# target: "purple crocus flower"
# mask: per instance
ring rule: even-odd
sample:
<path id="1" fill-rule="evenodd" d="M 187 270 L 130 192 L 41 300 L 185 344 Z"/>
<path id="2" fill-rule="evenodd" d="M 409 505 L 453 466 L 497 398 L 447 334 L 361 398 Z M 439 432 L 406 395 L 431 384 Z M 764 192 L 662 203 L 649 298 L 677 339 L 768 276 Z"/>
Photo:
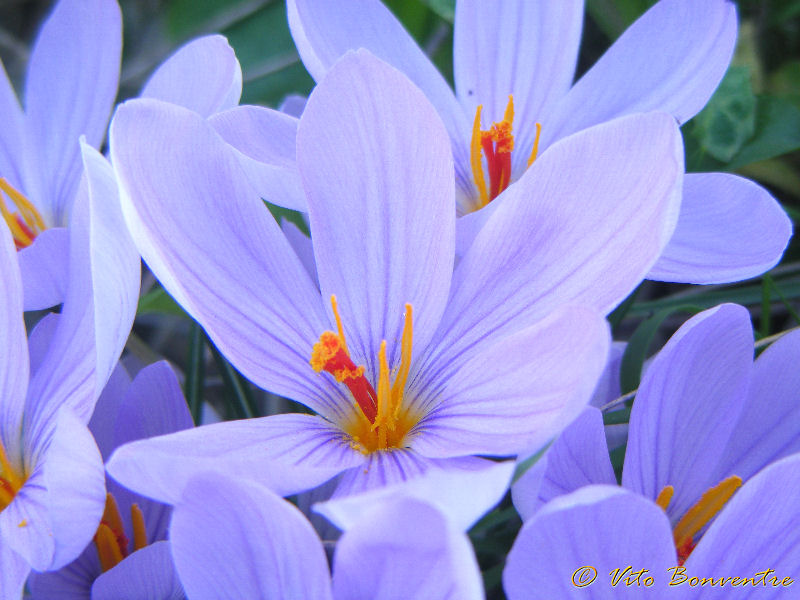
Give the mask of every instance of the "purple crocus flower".
<path id="1" fill-rule="evenodd" d="M 688 515 L 713 501 L 721 504 L 745 481 L 770 463 L 800 450 L 800 434 L 796 426 L 800 413 L 796 398 L 800 380 L 793 366 L 800 360 L 800 332 L 787 333 L 753 362 L 753 335 L 748 313 L 742 306 L 726 304 L 699 314 L 686 322 L 653 360 L 643 378 L 631 414 L 628 443 L 622 479 L 623 486 L 661 504 L 674 525 L 684 554 L 690 553 L 703 526 L 717 511 L 710 510 L 705 521 L 699 519 L 691 532 L 682 529 Z M 524 518 L 529 518 L 544 502 L 585 485 L 616 482 L 608 455 L 601 415 L 597 409 L 589 408 L 552 445 L 541 464 L 537 464 L 515 484 L 514 501 Z"/>
<path id="2" fill-rule="evenodd" d="M 378 485 L 472 455 L 512 455 L 526 447 L 547 441 L 581 410 L 605 361 L 609 333 L 600 315 L 625 297 L 651 265 L 671 232 L 682 171 L 679 135 L 673 119 L 665 114 L 640 115 L 605 125 L 602 145 L 594 145 L 591 131 L 555 147 L 533 176 L 492 219 L 454 271 L 453 163 L 446 132 L 433 107 L 406 77 L 364 51 L 347 55 L 314 90 L 301 119 L 298 135 L 298 163 L 307 198 L 319 289 L 243 176 L 238 161 L 207 123 L 181 108 L 152 101 L 132 101 L 120 107 L 111 128 L 111 152 L 123 193 L 123 207 L 140 252 L 167 290 L 201 323 L 222 352 L 255 384 L 303 403 L 320 416 L 292 414 L 220 424 L 123 446 L 109 461 L 109 473 L 124 485 L 162 501 L 174 501 L 191 474 L 209 469 L 260 480 L 282 495 L 310 488 L 343 471 L 339 493 Z M 565 197 L 616 198 L 614 211 L 579 209 Z M 521 205 L 536 206 L 536 228 L 516 219 Z"/>
<path id="3" fill-rule="evenodd" d="M 800 569 L 800 456 L 795 454 L 769 465 L 744 484 L 711 525 L 685 563 L 680 563 L 676 554 L 670 522 L 661 507 L 640 495 L 618 487 L 592 485 L 553 500 L 524 525 L 508 557 L 503 579 L 508 600 L 524 600 L 543 597 L 584 599 L 617 598 L 622 596 L 711 600 L 736 597 L 759 598 L 790 598 L 795 596 Z"/>
<path id="4" fill-rule="evenodd" d="M 4 123 L 0 135 L 0 209 L 19 250 L 26 311 L 46 308 L 62 303 L 67 285 L 69 235 L 66 229 L 83 170 L 80 138 L 91 148 L 99 148 L 103 141 L 117 91 L 122 45 L 122 19 L 116 0 L 60 0 L 44 24 L 34 43 L 25 84 L 25 106 L 23 110 L 1 64 L 0 69 L 0 111 Z M 237 105 L 241 89 L 241 71 L 232 49 L 221 36 L 209 36 L 191 42 L 178 51 L 155 72 L 143 89 L 142 95 L 181 104 L 206 116 Z M 115 189 L 109 189 L 103 202 L 118 203 Z"/>
<path id="5" fill-rule="evenodd" d="M 4 355 L 0 383 L 0 598 L 19 598 L 28 571 L 56 569 L 73 560 L 91 539 L 103 512 L 104 496 L 102 459 L 86 426 L 96 401 L 121 352 L 135 313 L 139 285 L 120 273 L 134 272 L 139 259 L 126 234 L 118 206 L 97 202 L 116 183 L 105 160 L 87 145 L 81 146 L 85 169 L 71 217 L 69 252 L 69 284 L 61 314 L 51 314 L 42 319 L 26 341 L 23 313 L 22 284 L 14 242 L 7 227 L 0 227 L 0 268 L 3 285 L 0 294 L 0 344 Z"/>
<path id="6" fill-rule="evenodd" d="M 294 507 L 263 486 L 219 475 L 201 474 L 190 481 L 180 502 L 176 505 L 170 532 L 176 566 L 189 596 L 194 599 L 297 598 L 367 600 L 481 600 L 484 596 L 479 569 L 470 543 L 464 532 L 503 497 L 511 475 L 509 464 L 491 464 L 477 471 L 455 477 L 441 472 L 372 492 L 316 506 L 345 532 L 336 545 L 331 575 L 320 540 L 305 517 Z"/>
<path id="7" fill-rule="evenodd" d="M 107 478 L 106 513 L 94 539 L 77 559 L 56 572 L 31 575 L 29 583 L 33 599 L 116 599 L 124 597 L 138 598 L 181 599 L 184 594 L 173 568 L 167 533 L 171 509 L 167 506 L 134 494 Z M 192 427 L 192 421 L 176 377 L 166 361 L 145 367 L 132 382 L 122 367 L 117 368 L 97 403 L 89 428 L 96 440 L 104 460 L 108 458 L 113 450 L 123 443 Z"/>
<path id="8" fill-rule="evenodd" d="M 737 29 L 735 5 L 728 0 L 661 0 L 630 27 L 583 77 L 573 84 L 584 11 L 584 0 L 505 0 L 501 1 L 457 0 L 454 27 L 455 93 L 388 9 L 377 0 L 352 0 L 346 3 L 288 0 L 288 16 L 293 37 L 306 68 L 317 81 L 346 50 L 363 47 L 407 74 L 435 106 L 447 127 L 455 160 L 458 214 L 467 216 L 459 220 L 458 248 L 466 248 L 509 189 L 551 145 L 577 132 L 624 115 L 655 110 L 670 112 L 681 124 L 695 115 L 706 103 L 725 72 L 733 52 Z M 771 195 L 755 183 L 730 173 L 688 174 L 684 181 L 682 210 L 674 236 L 647 278 L 692 283 L 718 283 L 736 281 L 759 274 L 777 264 L 791 234 L 791 222 Z M 573 199 L 586 208 L 598 199 Z"/>

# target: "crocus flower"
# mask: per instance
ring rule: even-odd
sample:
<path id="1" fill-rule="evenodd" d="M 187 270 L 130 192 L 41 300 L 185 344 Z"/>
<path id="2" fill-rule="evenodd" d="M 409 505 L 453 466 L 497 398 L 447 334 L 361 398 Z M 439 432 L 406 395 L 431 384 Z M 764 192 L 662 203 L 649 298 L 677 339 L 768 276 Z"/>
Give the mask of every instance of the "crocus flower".
<path id="1" fill-rule="evenodd" d="M 457 0 L 454 27 L 455 93 L 388 9 L 377 0 L 353 0 L 343 3 L 288 0 L 288 16 L 293 37 L 306 68 L 317 81 L 346 50 L 362 47 L 406 73 L 436 107 L 450 135 L 455 163 L 458 214 L 467 216 L 459 221 L 459 249 L 466 247 L 513 183 L 535 167 L 535 161 L 553 144 L 571 134 L 624 115 L 655 110 L 667 111 L 683 124 L 703 107 L 726 71 L 736 41 L 736 7 L 729 0 L 661 0 L 630 27 L 583 77 L 573 85 L 584 10 L 584 0 L 507 0 L 501 1 Z M 698 283 L 717 283 L 740 280 L 759 274 L 778 263 L 791 234 L 791 223 L 775 200 L 760 186 L 733 174 L 710 173 L 686 175 L 680 219 L 672 240 L 647 276 L 652 279 Z M 598 199 L 580 198 L 572 200 L 586 207 Z"/>
<path id="2" fill-rule="evenodd" d="M 679 564 L 669 521 L 661 507 L 640 495 L 617 487 L 592 485 L 553 500 L 524 525 L 508 557 L 503 579 L 508 600 L 521 600 L 544 597 L 575 599 L 617 598 L 623 596 L 691 599 L 746 598 L 793 598 L 800 573 L 800 455 L 794 454 L 770 465 L 744 484 L 711 525 L 685 563 Z M 616 585 L 611 584 L 616 571 Z"/>
<path id="3" fill-rule="evenodd" d="M 0 64 L 0 111 L 4 123 L 0 135 L 0 212 L 10 228 L 20 255 L 26 310 L 47 308 L 62 303 L 67 285 L 64 277 L 68 271 L 67 226 L 83 169 L 80 139 L 93 148 L 99 148 L 103 141 L 118 85 L 122 44 L 122 20 L 116 0 L 60 0 L 44 24 L 34 43 L 25 84 L 25 107 L 24 112 L 4 71 Z M 231 48 L 222 36 L 209 36 L 191 42 L 179 50 L 154 73 L 142 90 L 142 95 L 181 104 L 206 116 L 237 105 L 241 89 L 241 71 Z M 112 188 L 104 202 L 117 203 L 116 191 Z"/>
<path id="4" fill-rule="evenodd" d="M 205 122 L 181 108 L 151 101 L 131 101 L 119 108 L 111 128 L 111 152 L 123 193 L 124 211 L 143 258 L 174 298 L 200 322 L 223 353 L 255 384 L 305 404 L 319 416 L 293 414 L 219 424 L 123 446 L 108 463 L 109 473 L 126 486 L 162 501 L 173 501 L 191 474 L 208 469 L 259 480 L 283 495 L 308 488 L 344 471 L 339 492 L 375 486 L 475 454 L 506 456 L 549 438 L 579 412 L 604 364 L 608 341 L 606 324 L 597 316 L 628 294 L 670 235 L 682 170 L 679 137 L 674 120 L 664 113 L 637 116 L 607 125 L 603 143 L 556 146 L 529 185 L 536 194 L 537 227 L 518 221 L 516 208 L 530 198 L 517 197 L 496 213 L 454 273 L 453 170 L 447 134 L 434 109 L 406 77 L 364 51 L 347 55 L 314 90 L 302 115 L 298 135 L 298 163 L 307 198 L 319 290 L 287 243 L 271 215 L 243 177 L 238 161 Z M 618 199 L 614 211 L 579 209 L 563 199 L 581 195 Z"/>
<path id="5" fill-rule="evenodd" d="M 679 550 L 685 555 L 692 551 L 698 534 L 741 483 L 772 462 L 800 450 L 800 433 L 797 429 L 799 410 L 796 400 L 799 381 L 793 366 L 800 358 L 800 332 L 789 333 L 769 347 L 753 364 L 753 334 L 747 310 L 729 303 L 704 312 L 687 321 L 652 362 L 644 376 L 632 408 L 622 486 L 659 502 L 674 525 Z M 515 504 L 527 519 L 546 501 L 590 483 L 616 483 L 603 434 L 602 417 L 597 409 L 587 409 L 548 450 L 545 460 L 520 479 L 514 491 Z M 709 510 L 689 528 L 690 515 L 696 515 L 703 506 Z"/>
<path id="6" fill-rule="evenodd" d="M 369 493 L 316 506 L 345 532 L 336 545 L 331 575 L 320 540 L 301 512 L 263 486 L 218 475 L 205 474 L 192 478 L 174 512 L 171 533 L 175 563 L 189 596 L 194 599 L 295 598 L 370 600 L 476 600 L 484 598 L 482 581 L 472 547 L 464 532 L 503 497 L 511 475 L 509 464 L 491 464 L 478 471 L 458 476 L 440 472 Z"/>
<path id="7" fill-rule="evenodd" d="M 0 344 L 4 356 L 0 378 L 0 598 L 19 598 L 28 571 L 56 569 L 76 558 L 94 534 L 103 511 L 105 491 L 101 456 L 86 426 L 95 403 L 121 351 L 133 319 L 139 289 L 118 273 L 132 270 L 138 259 L 124 228 L 118 207 L 95 202 L 109 186 L 116 186 L 112 173 L 102 170 L 107 164 L 96 152 L 84 145 L 82 149 L 85 170 L 71 218 L 69 252 L 69 286 L 61 313 L 45 316 L 26 341 L 23 313 L 22 284 L 15 245 L 7 227 L 0 227 L 0 278 L 4 282 L 0 294 Z"/>
<path id="8" fill-rule="evenodd" d="M 33 599 L 116 599 L 123 597 L 171 599 L 183 598 L 184 594 L 173 568 L 167 536 L 167 528 L 171 512 L 169 507 L 132 493 L 111 480 L 106 479 L 106 511 L 94 539 L 77 559 L 56 572 L 31 575 L 29 583 Z M 104 461 L 115 448 L 126 442 L 189 428 L 193 423 L 176 377 L 166 361 L 145 367 L 132 382 L 122 366 L 117 368 L 97 403 L 89 428 L 96 440 Z"/>

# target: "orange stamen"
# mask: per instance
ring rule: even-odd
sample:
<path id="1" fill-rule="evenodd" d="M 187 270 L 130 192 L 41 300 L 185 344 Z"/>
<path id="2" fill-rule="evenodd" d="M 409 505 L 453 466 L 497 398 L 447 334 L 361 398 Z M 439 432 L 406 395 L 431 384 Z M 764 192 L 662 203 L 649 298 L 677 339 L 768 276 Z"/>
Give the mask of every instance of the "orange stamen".
<path id="1" fill-rule="evenodd" d="M 107 493 L 104 513 L 94 539 L 101 565 L 104 572 L 117 565 L 128 555 L 128 540 L 124 532 L 124 528 L 117 504 L 112 494 Z"/>
<path id="2" fill-rule="evenodd" d="M 143 513 L 136 503 L 131 504 L 131 517 L 134 540 L 133 541 L 133 550 L 136 551 L 148 546 L 147 535 Z"/>
<path id="3" fill-rule="evenodd" d="M 4 446 L 0 440 L 0 512 L 13 502 L 12 501 L 25 482 L 25 476 L 21 477 L 12 466 L 8 458 Z"/>

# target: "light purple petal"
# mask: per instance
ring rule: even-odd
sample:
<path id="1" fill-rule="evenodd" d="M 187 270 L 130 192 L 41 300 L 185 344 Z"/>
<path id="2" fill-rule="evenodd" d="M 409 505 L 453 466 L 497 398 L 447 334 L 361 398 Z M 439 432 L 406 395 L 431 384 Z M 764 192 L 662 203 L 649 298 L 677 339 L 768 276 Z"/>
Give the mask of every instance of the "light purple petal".
<path id="1" fill-rule="evenodd" d="M 29 375 L 29 363 L 23 310 L 22 285 L 15 247 L 8 229 L 4 224 L 0 229 L 0 279 L 3 283 L 0 289 L 0 346 L 3 350 L 3 359 L 0 363 L 0 441 L 7 449 L 19 445 L 19 431 L 22 421 Z"/>
<path id="2" fill-rule="evenodd" d="M 460 1 L 456 4 L 454 38 L 454 64 L 457 95 L 468 116 L 474 116 L 478 105 L 483 105 L 483 128 L 502 119 L 511 93 L 514 99 L 514 178 L 518 177 L 524 170 L 534 142 L 536 122 L 541 122 L 572 86 L 583 22 L 583 0 L 561 0 L 557 2 L 535 2 L 524 0 L 512 0 L 489 2 L 478 0 Z"/>
<path id="3" fill-rule="evenodd" d="M 131 377 L 120 362 L 112 373 L 96 404 L 88 426 L 96 442 L 104 461 L 107 460 L 113 450 L 118 444 L 115 444 L 114 435 L 115 425 L 119 417 L 120 407 L 131 384 Z M 128 423 L 127 427 L 136 423 Z"/>
<path id="4" fill-rule="evenodd" d="M 638 19 L 573 87 L 550 120 L 543 124 L 542 143 L 546 145 L 571 133 L 626 114 L 656 110 L 670 113 L 681 123 L 686 122 L 704 106 L 724 75 L 732 56 L 736 38 L 737 24 L 735 4 L 727 0 L 662 0 Z"/>
<path id="5" fill-rule="evenodd" d="M 718 578 L 724 576 L 753 577 L 758 572 L 770 569 L 775 571 L 766 575 L 768 590 L 761 583 L 751 592 L 752 598 L 791 598 L 796 593 L 791 587 L 773 587 L 772 578 L 777 577 L 778 582 L 789 576 L 796 586 L 800 576 L 800 456 L 795 454 L 780 461 L 763 470 L 749 481 L 736 493 L 710 527 L 686 562 L 687 575 Z M 732 597 L 732 591 L 726 587 L 706 587 L 702 591 L 702 600 Z"/>
<path id="6" fill-rule="evenodd" d="M 45 23 L 35 43 L 31 57 L 25 91 L 27 126 L 31 141 L 29 164 L 39 169 L 31 174 L 36 191 L 28 191 L 50 225 L 64 226 L 80 178 L 81 166 L 79 139 L 84 134 L 90 146 L 98 148 L 103 140 L 118 86 L 122 40 L 120 8 L 115 0 L 61 0 Z"/>
<path id="7" fill-rule="evenodd" d="M 446 301 L 453 265 L 455 228 L 453 170 L 447 135 L 432 106 L 405 76 L 363 50 L 343 57 L 312 92 L 298 129 L 298 165 L 308 200 L 310 223 L 323 300 L 336 294 L 349 348 L 357 364 L 367 363 L 367 372 L 376 376 L 378 352 L 382 340 L 388 340 L 387 356 L 390 369 L 399 363 L 406 302 L 414 307 L 414 348 L 424 348 L 438 323 Z"/>
<path id="8" fill-rule="evenodd" d="M 442 457 L 474 454 L 513 455 L 528 448 L 543 446 L 578 415 L 586 404 L 598 378 L 606 363 L 610 336 L 607 324 L 601 315 L 589 309 L 571 307 L 557 312 L 536 325 L 512 335 L 484 350 L 475 353 L 446 384 L 436 407 L 418 426 L 419 432 L 412 445 L 422 455 Z"/>
<path id="9" fill-rule="evenodd" d="M 221 598 L 264 599 L 268 598 L 331 599 L 330 582 L 327 561 L 320 541 L 310 524 L 296 508 L 264 487 L 235 479 L 205 475 L 192 480 L 187 487 L 181 502 L 175 509 L 171 527 L 171 541 L 175 565 L 188 596 L 194 600 L 217 600 Z"/>
<path id="10" fill-rule="evenodd" d="M 185 595 L 172 562 L 171 550 L 168 542 L 160 541 L 145 547 L 131 554 L 114 567 L 98 577 L 91 588 L 91 600 L 140 600 L 144 599 L 163 600 L 183 600 Z"/>
<path id="11" fill-rule="evenodd" d="M 3 127 L 0 131 L 0 175 L 6 179 L 17 189 L 23 189 L 23 167 L 22 160 L 25 153 L 21 152 L 24 142 L 23 115 L 17 96 L 6 73 L 4 66 L 0 60 L 0 112 L 3 116 Z"/>
<path id="12" fill-rule="evenodd" d="M 55 542 L 52 534 L 49 513 L 50 501 L 43 470 L 40 465 L 29 474 L 22 488 L 18 491 L 13 500 L 0 514 L 0 539 L 3 547 L 7 547 L 20 555 L 29 565 L 38 570 L 48 569 L 52 562 Z"/>
<path id="13" fill-rule="evenodd" d="M 753 350 L 752 329 L 747 311 L 741 305 L 725 304 L 697 315 L 685 323 L 659 353 L 644 376 L 631 412 L 628 444 L 622 480 L 624 486 L 654 500 L 665 485 L 672 485 L 675 493 L 666 511 L 672 519 L 684 514 L 708 488 L 720 482 L 711 478 L 729 437 L 735 434 L 735 426 L 742 409 L 750 379 Z"/>
<path id="14" fill-rule="evenodd" d="M 111 128 L 111 152 L 122 190 L 123 211 L 135 241 L 146 262 L 172 296 L 198 320 L 226 357 L 257 385 L 302 402 L 334 419 L 343 410 L 336 402 L 348 404 L 338 386 L 313 372 L 308 362 L 314 344 L 330 325 L 316 288 L 261 200 L 249 190 L 237 161 L 225 144 L 198 115 L 176 106 L 149 100 L 136 100 L 119 107 Z"/>
<path id="15" fill-rule="evenodd" d="M 800 403 L 797 398 L 800 387 L 800 372 L 795 368 L 800 362 L 800 332 L 787 333 L 759 356 L 755 363 L 752 380 L 742 413 L 722 455 L 722 460 L 717 469 L 718 479 L 734 474 L 746 480 L 767 465 L 785 456 L 800 451 Z"/>
<path id="16" fill-rule="evenodd" d="M 542 459 L 520 477 L 512 487 L 512 496 L 515 507 L 526 522 L 544 504 L 554 498 L 574 491 L 587 485 L 596 484 L 616 484 L 616 479 L 609 455 L 605 437 L 602 414 L 596 408 L 588 406 L 562 433 L 555 441 Z M 540 462 L 544 472 L 536 472 Z"/>
<path id="17" fill-rule="evenodd" d="M 241 68 L 233 50 L 222 35 L 209 35 L 191 41 L 180 48 L 167 59 L 151 76 L 142 90 L 140 97 L 158 99 L 185 107 L 205 117 L 237 105 L 241 96 L 242 82 Z"/>
<path id="18" fill-rule="evenodd" d="M 514 468 L 513 461 L 500 462 L 482 461 L 475 469 L 449 468 L 445 464 L 440 468 L 433 468 L 420 476 L 403 482 L 358 494 L 338 498 L 314 505 L 314 510 L 327 518 L 342 530 L 348 530 L 357 524 L 367 510 L 388 502 L 392 498 L 413 498 L 435 507 L 443 513 L 453 525 L 461 531 L 466 531 L 501 500 L 508 488 Z"/>
<path id="19" fill-rule="evenodd" d="M 25 581 L 30 571 L 30 565 L 18 554 L 6 544 L 4 543 L 0 545 L 0 597 L 4 598 L 15 599 L 22 597 Z"/>
<path id="20" fill-rule="evenodd" d="M 66 228 L 57 227 L 45 230 L 36 237 L 32 245 L 19 251 L 20 270 L 24 273 L 23 279 L 25 310 L 41 310 L 63 303 L 68 282 L 69 235 Z"/>
<path id="21" fill-rule="evenodd" d="M 439 113 L 452 139 L 452 149 L 458 177 L 465 192 L 472 192 L 472 180 L 469 171 L 469 138 L 473 116 L 465 114 L 449 85 L 391 12 L 378 0 L 357 0 L 349 2 L 345 11 L 339 3 L 289 0 L 287 4 L 289 23 L 293 38 L 305 66 L 318 83 L 325 73 L 347 51 L 363 48 L 406 74 L 417 87 L 421 89 Z"/>
<path id="22" fill-rule="evenodd" d="M 316 487 L 344 470 L 365 464 L 365 456 L 352 448 L 346 435 L 320 418 L 308 415 L 288 414 L 262 418 L 228 422 L 200 427 L 164 436 L 133 442 L 119 448 L 107 463 L 107 472 L 123 485 L 143 495 L 174 505 L 191 477 L 200 472 L 215 472 L 254 481 L 271 488 L 280 495 L 288 495 Z"/>
<path id="23" fill-rule="evenodd" d="M 508 556 L 503 578 L 505 592 L 510 600 L 529 600 L 534 590 L 537 597 L 567 599 L 616 599 L 622 597 L 662 597 L 666 569 L 677 563 L 669 523 L 660 507 L 644 498 L 616 487 L 604 486 L 588 486 L 569 495 L 560 497 L 546 505 L 535 517 L 524 524 Z M 652 589 L 641 586 L 625 587 L 624 581 L 612 586 L 610 573 L 615 569 L 623 570 L 630 564 L 634 570 L 645 568 L 656 582 Z M 596 579 L 591 584 L 591 571 L 581 571 L 587 567 L 596 569 Z"/>
<path id="24" fill-rule="evenodd" d="M 333 595 L 338 600 L 480 600 L 484 598 L 483 586 L 476 558 L 468 539 L 458 527 L 449 522 L 447 516 L 429 504 L 415 498 L 397 497 L 375 507 L 364 515 L 352 528 L 348 529 L 337 543 L 333 568 Z"/>
<path id="25" fill-rule="evenodd" d="M 680 214 L 673 237 L 648 275 L 649 279 L 703 284 L 724 283 L 738 281 L 759 275 L 777 264 L 792 234 L 792 224 L 787 215 L 769 192 L 754 182 L 735 175 L 722 173 L 686 174 Z"/>
<path id="26" fill-rule="evenodd" d="M 296 163 L 296 137 L 298 120 L 281 112 L 259 106 L 240 106 L 211 116 L 209 122 L 223 139 L 232 146 L 242 168 L 261 197 L 274 204 L 303 212 L 307 210 L 306 201 Z"/>
<path id="27" fill-rule="evenodd" d="M 671 236 L 678 214 L 683 166 L 681 141 L 675 121 L 663 113 L 632 116 L 586 130 L 558 143 L 541 155 L 522 178 L 504 192 L 502 203 L 481 230 L 454 274 L 450 301 L 438 333 L 437 349 L 427 361 L 458 366 L 476 343 L 485 343 L 484 338 L 499 339 L 536 321 L 559 306 L 571 303 L 585 304 L 606 313 L 630 293 L 650 269 Z"/>

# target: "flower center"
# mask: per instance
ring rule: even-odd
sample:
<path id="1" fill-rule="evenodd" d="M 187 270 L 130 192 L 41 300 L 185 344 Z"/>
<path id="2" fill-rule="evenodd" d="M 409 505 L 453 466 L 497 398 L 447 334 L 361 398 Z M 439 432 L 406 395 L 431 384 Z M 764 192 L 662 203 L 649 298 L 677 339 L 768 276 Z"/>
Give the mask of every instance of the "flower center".
<path id="1" fill-rule="evenodd" d="M 33 204 L 18 191 L 10 185 L 6 179 L 0 177 L 0 213 L 7 224 L 13 236 L 17 250 L 27 247 L 32 244 L 36 236 L 46 228 L 42 217 Z M 4 192 L 16 207 L 18 212 L 11 212 L 4 201 L 2 192 Z"/>
<path id="2" fill-rule="evenodd" d="M 693 538 L 702 528 L 714 518 L 741 485 L 742 481 L 740 477 L 734 475 L 727 478 L 705 492 L 694 506 L 690 508 L 677 523 L 673 530 L 673 536 L 678 556 L 679 565 L 683 565 L 696 545 Z M 665 512 L 674 493 L 673 486 L 667 485 L 659 492 L 656 502 Z"/>
<path id="3" fill-rule="evenodd" d="M 116 501 L 111 493 L 107 493 L 105 510 L 100 524 L 94 537 L 94 542 L 97 549 L 102 571 L 105 572 L 114 567 L 130 554 L 129 549 L 129 541 L 125 534 L 123 523 Z M 135 502 L 131 507 L 131 519 L 134 538 L 133 543 L 133 552 L 142 549 L 148 545 L 143 513 Z"/>
<path id="4" fill-rule="evenodd" d="M 26 479 L 25 475 L 20 475 L 11 465 L 1 440 L 0 442 L 0 512 L 10 505 L 16 494 L 22 487 Z"/>
<path id="5" fill-rule="evenodd" d="M 477 107 L 472 134 L 470 152 L 470 159 L 474 182 L 478 190 L 479 196 L 479 208 L 483 207 L 495 198 L 508 187 L 511 179 L 511 155 L 514 148 L 513 123 L 514 114 L 513 95 L 509 95 L 509 99 L 502 121 L 493 123 L 488 130 L 481 130 L 481 120 L 482 104 Z M 536 122 L 536 136 L 527 164 L 528 168 L 537 158 L 541 126 Z M 487 190 L 483 167 L 484 158 L 489 178 L 489 186 Z"/>
<path id="6" fill-rule="evenodd" d="M 339 333 L 328 331 L 322 333 L 318 342 L 313 346 L 310 364 L 317 373 L 324 371 L 330 374 L 340 383 L 345 385 L 351 393 L 355 406 L 350 419 L 340 425 L 351 438 L 356 448 L 366 454 L 376 451 L 402 447 L 407 434 L 421 418 L 403 404 L 405 386 L 411 363 L 413 328 L 413 310 L 410 304 L 405 304 L 405 320 L 401 344 L 401 361 L 392 384 L 386 352 L 386 340 L 382 341 L 379 352 L 379 375 L 376 390 L 365 375 L 365 367 L 356 365 L 349 354 L 335 296 L 331 296 L 331 301 Z"/>

